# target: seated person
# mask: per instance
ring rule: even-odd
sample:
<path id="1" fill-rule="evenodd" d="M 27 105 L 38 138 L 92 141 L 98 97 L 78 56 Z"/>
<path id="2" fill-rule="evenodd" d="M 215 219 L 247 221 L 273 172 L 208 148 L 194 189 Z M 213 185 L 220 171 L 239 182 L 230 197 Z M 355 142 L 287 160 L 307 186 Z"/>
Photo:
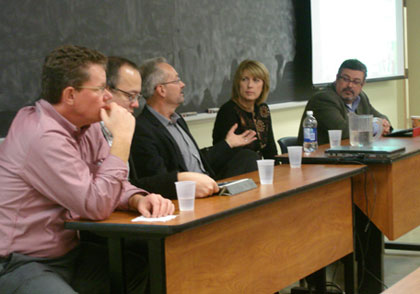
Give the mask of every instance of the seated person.
<path id="1" fill-rule="evenodd" d="M 142 93 L 146 100 L 146 105 L 136 122 L 136 127 L 131 150 L 134 165 L 129 168 L 138 175 L 137 179 L 132 179 L 132 183 L 143 183 L 146 189 L 162 194 L 168 197 L 176 198 L 175 181 L 191 180 L 196 182 L 196 197 L 204 197 L 217 193 L 219 189 L 214 179 L 219 179 L 240 174 L 257 169 L 256 161 L 257 154 L 249 150 L 236 149 L 255 140 L 255 132 L 251 130 L 246 131 L 238 135 L 234 133 L 237 125 L 232 126 L 224 140 L 205 150 L 200 150 L 190 132 L 184 119 L 175 112 L 177 107 L 183 103 L 184 99 L 183 90 L 185 86 L 175 69 L 163 58 L 155 58 L 144 63 L 140 68 L 142 79 Z"/>
<path id="2" fill-rule="evenodd" d="M 342 139 L 349 139 L 349 124 L 348 113 L 352 112 L 360 115 L 365 114 L 371 114 L 375 117 L 382 118 L 383 130 L 383 134 L 388 134 L 392 129 L 387 117 L 379 112 L 371 105 L 367 96 L 362 90 L 366 80 L 367 73 L 367 69 L 365 65 L 356 59 L 350 59 L 343 62 L 340 67 L 336 77 L 336 81 L 323 90 L 315 94 L 308 102 L 303 113 L 298 134 L 298 144 L 303 144 L 303 129 L 302 124 L 308 110 L 312 110 L 314 116 L 317 120 L 318 124 L 317 130 L 318 134 L 318 145 L 329 143 L 328 130 L 342 130 Z"/>
<path id="3" fill-rule="evenodd" d="M 239 66 L 235 73 L 232 88 L 232 95 L 231 100 L 222 105 L 218 112 L 213 130 L 213 144 L 216 144 L 224 139 L 227 133 L 233 125 L 237 124 L 239 126 L 234 133 L 240 133 L 246 130 L 252 130 L 256 132 L 258 139 L 242 147 L 250 149 L 258 153 L 262 157 L 266 159 L 273 159 L 277 152 L 276 145 L 273 134 L 272 125 L 269 107 L 265 102 L 269 93 L 270 83 L 269 73 L 266 67 L 260 62 L 251 60 L 244 60 Z"/>
<path id="4" fill-rule="evenodd" d="M 141 96 L 141 76 L 137 65 L 133 62 L 125 58 L 117 56 L 110 56 L 108 59 L 106 71 L 107 83 L 107 88 L 112 94 L 112 99 L 108 102 L 114 102 L 125 109 L 132 114 L 134 113 L 134 109 L 139 107 L 139 99 Z M 105 126 L 103 122 L 101 122 L 102 131 L 109 145 L 112 146 L 112 142 L 113 138 L 109 131 Z"/>
<path id="5" fill-rule="evenodd" d="M 128 111 L 114 103 L 107 104 L 113 95 L 106 89 L 106 57 L 98 51 L 78 46 L 66 45 L 53 50 L 45 59 L 42 74 L 42 98 L 33 106 L 25 107 L 18 112 L 0 149 L 0 293 L 109 293 L 108 256 L 106 249 L 97 244 L 79 243 L 77 231 L 64 229 L 65 220 L 72 218 L 104 220 L 116 209 L 136 210 L 148 218 L 173 214 L 174 207 L 171 201 L 156 194 L 151 194 L 130 184 L 127 180 L 127 162 L 136 120 Z M 142 293 L 147 290 L 148 275 L 147 266 L 140 256 L 125 252 L 128 293 Z M 113 144 L 111 149 L 103 137 L 99 123 L 102 119 L 113 137 Z"/>

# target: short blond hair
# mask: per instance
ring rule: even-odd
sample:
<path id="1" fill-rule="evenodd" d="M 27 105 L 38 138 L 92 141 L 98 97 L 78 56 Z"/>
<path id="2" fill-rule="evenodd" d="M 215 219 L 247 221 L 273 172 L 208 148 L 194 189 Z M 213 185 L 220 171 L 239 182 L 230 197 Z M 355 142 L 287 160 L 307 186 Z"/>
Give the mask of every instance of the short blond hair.
<path id="1" fill-rule="evenodd" d="M 236 71 L 234 77 L 232 88 L 232 100 L 238 101 L 240 94 L 240 82 L 243 74 L 246 69 L 252 76 L 253 76 L 259 79 L 263 80 L 264 84 L 260 97 L 256 100 L 256 104 L 258 105 L 266 101 L 269 93 L 270 85 L 270 78 L 268 70 L 265 65 L 258 61 L 245 59 L 247 60 L 242 61 Z"/>

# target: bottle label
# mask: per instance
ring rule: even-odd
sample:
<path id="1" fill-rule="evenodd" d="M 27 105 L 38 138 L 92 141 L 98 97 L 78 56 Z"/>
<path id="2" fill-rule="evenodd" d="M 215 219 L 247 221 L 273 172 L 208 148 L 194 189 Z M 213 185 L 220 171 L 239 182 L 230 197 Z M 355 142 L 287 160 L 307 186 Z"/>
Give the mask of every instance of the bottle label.
<path id="1" fill-rule="evenodd" d="M 304 133 L 304 142 L 310 142 L 308 143 L 317 142 L 317 128 L 305 128 L 303 129 Z"/>

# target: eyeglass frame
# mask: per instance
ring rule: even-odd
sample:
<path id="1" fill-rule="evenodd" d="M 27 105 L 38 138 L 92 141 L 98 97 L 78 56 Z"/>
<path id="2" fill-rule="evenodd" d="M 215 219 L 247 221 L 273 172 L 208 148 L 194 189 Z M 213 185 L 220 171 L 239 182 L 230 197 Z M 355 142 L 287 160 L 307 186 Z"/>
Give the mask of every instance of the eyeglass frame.
<path id="1" fill-rule="evenodd" d="M 182 81 L 181 78 L 176 78 L 178 79 L 166 82 L 158 83 L 155 87 L 156 90 L 156 87 L 160 85 L 164 85 L 174 83 L 180 83 Z"/>
<path id="2" fill-rule="evenodd" d="M 359 86 L 363 85 L 364 81 L 360 80 L 353 80 L 347 77 L 341 75 L 337 75 L 338 80 L 339 79 L 343 79 L 342 80 L 347 83 L 352 83 L 357 86 Z"/>
<path id="3" fill-rule="evenodd" d="M 128 99 L 130 103 L 136 102 L 143 97 L 142 93 L 133 94 L 123 90 L 116 87 L 110 87 L 111 90 L 116 90 L 124 94 Z"/>
<path id="4" fill-rule="evenodd" d="M 78 86 L 73 88 L 78 89 L 84 89 L 100 91 L 102 95 L 104 93 L 107 88 L 106 86 L 96 86 L 98 87 L 92 86 Z"/>

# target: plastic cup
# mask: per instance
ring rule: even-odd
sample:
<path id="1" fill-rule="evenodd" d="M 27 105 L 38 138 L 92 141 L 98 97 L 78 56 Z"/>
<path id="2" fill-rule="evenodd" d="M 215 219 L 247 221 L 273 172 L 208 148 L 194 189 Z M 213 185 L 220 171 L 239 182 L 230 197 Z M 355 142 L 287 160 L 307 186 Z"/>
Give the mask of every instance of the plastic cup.
<path id="1" fill-rule="evenodd" d="M 328 130 L 329 138 L 330 147 L 332 148 L 337 147 L 341 145 L 341 142 L 342 130 Z"/>
<path id="2" fill-rule="evenodd" d="M 288 149 L 288 153 L 290 166 L 292 168 L 299 168 L 301 167 L 302 157 L 302 146 L 288 146 L 287 149 Z"/>
<path id="3" fill-rule="evenodd" d="M 175 182 L 177 195 L 178 202 L 180 211 L 193 211 L 194 209 L 195 195 L 195 189 L 196 183 L 193 181 L 178 181 L 180 182 Z"/>
<path id="4" fill-rule="evenodd" d="M 274 160 L 272 159 L 268 159 L 264 160 L 257 160 L 258 169 L 260 181 L 260 184 L 271 184 L 273 183 L 274 165 Z"/>

